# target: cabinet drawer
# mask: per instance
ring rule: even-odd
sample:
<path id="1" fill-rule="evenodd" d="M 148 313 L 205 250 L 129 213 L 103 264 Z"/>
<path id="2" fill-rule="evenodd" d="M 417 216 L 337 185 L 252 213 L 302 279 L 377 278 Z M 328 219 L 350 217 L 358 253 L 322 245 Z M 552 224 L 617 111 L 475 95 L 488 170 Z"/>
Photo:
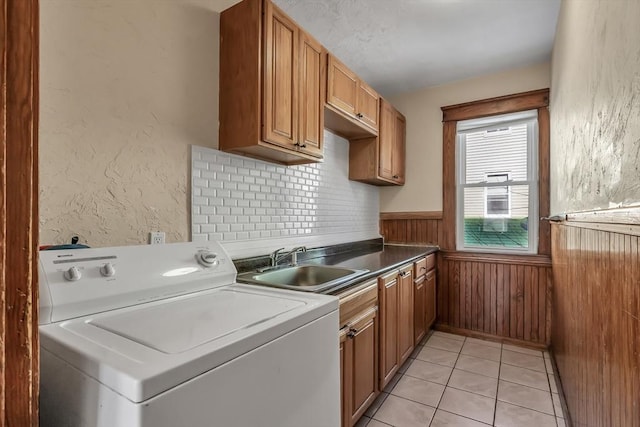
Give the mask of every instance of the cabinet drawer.
<path id="1" fill-rule="evenodd" d="M 418 278 L 425 275 L 427 271 L 427 262 L 425 257 L 414 262 L 414 278 Z"/>
<path id="2" fill-rule="evenodd" d="M 431 254 L 426 257 L 426 268 L 428 272 L 436 267 L 436 254 Z"/>
<path id="3" fill-rule="evenodd" d="M 339 304 L 340 316 L 340 325 L 341 327 L 347 324 L 352 318 L 368 308 L 377 306 L 378 300 L 378 290 L 376 281 L 375 279 L 339 295 L 340 300 Z"/>

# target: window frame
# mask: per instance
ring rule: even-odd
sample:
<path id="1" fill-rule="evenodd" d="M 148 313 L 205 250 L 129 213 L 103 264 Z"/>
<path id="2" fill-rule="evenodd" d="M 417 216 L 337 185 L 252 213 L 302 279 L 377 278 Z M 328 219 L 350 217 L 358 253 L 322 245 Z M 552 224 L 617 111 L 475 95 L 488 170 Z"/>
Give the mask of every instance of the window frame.
<path id="1" fill-rule="evenodd" d="M 456 251 L 456 209 L 457 201 L 455 168 L 457 123 L 464 120 L 482 118 L 487 116 L 519 112 L 534 109 L 538 110 L 538 203 L 539 207 L 538 216 L 538 242 L 537 255 L 529 254 L 496 254 L 492 256 L 496 259 L 520 259 L 520 257 L 549 257 L 551 250 L 551 234 L 550 225 L 544 217 L 549 216 L 549 140 L 550 132 L 548 107 L 549 103 L 549 88 L 536 90 L 441 107 L 443 114 L 443 187 L 442 235 L 439 241 L 439 246 L 444 253 L 465 253 L 465 251 Z M 492 253 L 489 249 L 481 252 Z"/>
<path id="2" fill-rule="evenodd" d="M 468 252 L 487 252 L 505 254 L 538 254 L 538 232 L 537 221 L 528 221 L 527 233 L 528 237 L 528 244 L 527 248 L 496 246 L 482 246 L 464 245 L 464 191 L 468 188 L 486 188 L 506 185 L 511 193 L 511 186 L 528 185 L 528 218 L 538 218 L 538 209 L 537 190 L 538 182 L 538 113 L 536 109 L 522 112 L 493 115 L 479 119 L 474 119 L 458 122 L 456 128 L 455 188 L 456 192 L 456 250 Z M 527 129 L 527 175 L 526 180 L 509 180 L 505 182 L 493 183 L 466 183 L 466 134 L 502 128 L 526 123 Z M 485 205 L 485 218 L 510 218 L 504 216 L 486 217 L 486 202 Z M 511 201 L 509 201 L 509 210 L 511 214 Z"/>

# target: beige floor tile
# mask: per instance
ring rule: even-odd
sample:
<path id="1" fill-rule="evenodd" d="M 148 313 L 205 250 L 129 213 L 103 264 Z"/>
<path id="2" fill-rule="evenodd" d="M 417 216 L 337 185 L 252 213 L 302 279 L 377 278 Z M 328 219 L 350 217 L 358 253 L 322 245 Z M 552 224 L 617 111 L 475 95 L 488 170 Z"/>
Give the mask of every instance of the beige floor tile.
<path id="1" fill-rule="evenodd" d="M 495 426 L 500 427 L 556 427 L 556 421 L 555 417 L 532 410 L 509 404 L 498 400 L 496 409 Z"/>
<path id="2" fill-rule="evenodd" d="M 541 412 L 554 416 L 555 414 L 551 396 L 549 392 L 509 382 L 500 381 L 498 392 L 498 400 Z"/>
<path id="3" fill-rule="evenodd" d="M 463 341 L 454 340 L 440 337 L 440 336 L 433 335 L 429 339 L 425 344 L 426 347 L 436 348 L 438 349 L 455 352 L 459 352 L 463 345 Z"/>
<path id="4" fill-rule="evenodd" d="M 454 414 L 438 409 L 432 420 L 431 427 L 483 427 L 488 425 L 477 421 Z"/>
<path id="5" fill-rule="evenodd" d="M 460 354 L 464 354 L 484 359 L 496 361 L 500 361 L 501 354 L 501 350 L 498 348 L 491 347 L 484 345 L 472 343 L 465 342 L 465 343 Z"/>
<path id="6" fill-rule="evenodd" d="M 529 369 L 545 373 L 547 373 L 545 365 L 543 358 L 515 352 L 507 350 L 502 350 L 502 363 Z"/>
<path id="7" fill-rule="evenodd" d="M 548 379 L 550 386 L 550 388 L 552 393 L 558 393 L 558 390 L 555 376 L 549 374 Z"/>
<path id="8" fill-rule="evenodd" d="M 564 416 L 561 403 L 559 396 L 560 395 L 556 393 L 552 393 L 552 398 L 554 410 L 555 410 L 555 414 L 557 417 L 564 418 Z"/>
<path id="9" fill-rule="evenodd" d="M 415 359 L 414 361 L 406 372 L 406 375 L 433 382 L 444 385 L 446 384 L 452 371 L 452 368 Z"/>
<path id="10" fill-rule="evenodd" d="M 507 350 L 524 354 L 526 354 L 543 358 L 543 353 L 542 351 L 513 345 L 507 344 L 503 344 L 503 349 Z"/>
<path id="11" fill-rule="evenodd" d="M 389 395 L 388 393 L 382 392 L 374 401 L 371 405 L 367 410 L 364 415 L 369 417 L 373 417 L 373 416 L 377 410 L 378 410 Z"/>
<path id="12" fill-rule="evenodd" d="M 449 412 L 479 421 L 487 423 L 492 423 L 494 414 L 495 399 L 482 396 L 472 393 L 447 387 L 445 391 L 440 404 L 438 408 Z"/>
<path id="13" fill-rule="evenodd" d="M 435 408 L 430 407 L 416 402 L 394 396 L 389 396 L 385 401 L 380 409 L 376 413 L 373 418 L 376 420 L 398 427 L 423 427 L 429 424 L 435 412 Z"/>
<path id="14" fill-rule="evenodd" d="M 401 397 L 434 407 L 437 407 L 439 403 L 445 388 L 444 385 L 426 381 L 408 376 L 403 376 L 391 392 L 391 394 L 396 396 Z"/>
<path id="15" fill-rule="evenodd" d="M 562 418 L 556 418 L 557 426 L 558 427 L 566 427 L 566 424 L 564 419 Z"/>
<path id="16" fill-rule="evenodd" d="M 487 376 L 494 378 L 498 378 L 500 363 L 498 362 L 461 354 L 456 363 L 455 368 L 474 373 Z"/>
<path id="17" fill-rule="evenodd" d="M 465 341 L 465 337 L 460 335 L 453 334 L 439 331 L 434 331 L 432 336 L 436 336 L 450 339 L 460 341 Z"/>
<path id="18" fill-rule="evenodd" d="M 502 348 L 502 344 L 498 342 L 494 342 L 492 341 L 475 338 L 469 338 L 471 337 L 467 338 L 465 342 L 484 345 L 496 348 Z"/>
<path id="19" fill-rule="evenodd" d="M 487 397 L 496 398 L 498 379 L 485 376 L 465 371 L 454 369 L 447 386 L 482 395 Z"/>
<path id="20" fill-rule="evenodd" d="M 550 391 L 547 374 L 527 369 L 505 364 L 502 364 L 500 370 L 500 379 L 511 382 L 523 385 L 540 389 L 546 391 Z"/>
<path id="21" fill-rule="evenodd" d="M 430 347 L 422 347 L 420 352 L 416 355 L 416 359 L 433 363 L 446 366 L 453 367 L 455 364 L 459 354 L 456 352 L 452 352 Z"/>

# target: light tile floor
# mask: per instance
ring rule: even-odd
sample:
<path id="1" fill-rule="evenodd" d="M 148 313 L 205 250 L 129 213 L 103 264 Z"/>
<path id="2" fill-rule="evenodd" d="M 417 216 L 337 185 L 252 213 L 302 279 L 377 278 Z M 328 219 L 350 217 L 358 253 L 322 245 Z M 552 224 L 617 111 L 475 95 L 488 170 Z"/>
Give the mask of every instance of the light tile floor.
<path id="1" fill-rule="evenodd" d="M 497 426 L 520 427 L 564 427 L 565 423 L 549 353 L 516 346 L 492 342 L 435 331 L 422 342 L 357 424 L 356 427 L 434 427 L 455 426 L 466 427 Z"/>

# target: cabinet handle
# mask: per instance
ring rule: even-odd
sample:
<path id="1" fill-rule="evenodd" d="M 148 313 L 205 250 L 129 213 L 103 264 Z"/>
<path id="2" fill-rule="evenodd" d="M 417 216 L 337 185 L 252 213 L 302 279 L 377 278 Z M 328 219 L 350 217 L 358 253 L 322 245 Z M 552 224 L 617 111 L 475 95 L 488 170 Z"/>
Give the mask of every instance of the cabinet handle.
<path id="1" fill-rule="evenodd" d="M 358 331 L 356 329 L 352 328 L 350 328 L 348 333 L 347 334 L 346 333 L 347 337 L 352 338 L 356 335 Z"/>
<path id="2" fill-rule="evenodd" d="M 363 114 L 359 113 L 357 113 L 356 116 L 358 118 L 363 118 Z"/>
<path id="3" fill-rule="evenodd" d="M 400 273 L 400 275 L 402 278 L 406 278 L 406 277 L 410 276 L 411 273 L 409 272 L 402 272 L 404 273 Z"/>
<path id="4" fill-rule="evenodd" d="M 421 270 L 426 270 L 426 267 L 422 266 L 421 266 L 420 270 L 423 271 Z"/>
<path id="5" fill-rule="evenodd" d="M 303 144 L 299 146 L 302 148 L 306 148 L 307 147 L 306 144 Z"/>
<path id="6" fill-rule="evenodd" d="M 397 175 L 393 175 L 394 180 L 395 179 L 398 179 L 400 177 Z"/>

